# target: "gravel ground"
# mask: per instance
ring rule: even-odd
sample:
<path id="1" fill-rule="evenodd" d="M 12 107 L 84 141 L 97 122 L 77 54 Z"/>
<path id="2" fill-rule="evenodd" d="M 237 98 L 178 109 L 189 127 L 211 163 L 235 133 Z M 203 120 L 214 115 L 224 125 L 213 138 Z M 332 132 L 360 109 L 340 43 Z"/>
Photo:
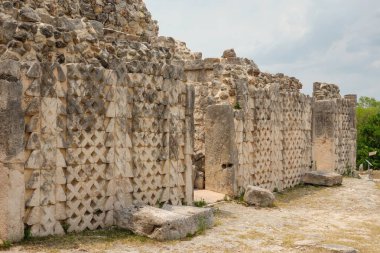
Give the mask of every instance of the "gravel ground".
<path id="1" fill-rule="evenodd" d="M 354 247 L 364 253 L 380 252 L 380 183 L 362 179 L 345 178 L 343 186 L 331 188 L 307 187 L 299 187 L 278 195 L 275 208 L 261 209 L 246 206 L 232 202 L 216 204 L 216 226 L 201 235 L 181 241 L 163 242 L 157 242 L 138 237 L 128 236 L 111 240 L 101 239 L 81 241 L 70 244 L 59 238 L 54 241 L 36 243 L 32 244 L 26 243 L 14 246 L 9 252 L 105 252 L 109 253 L 142 252 L 241 252 L 328 252 L 317 248 L 321 244 L 336 244 Z"/>

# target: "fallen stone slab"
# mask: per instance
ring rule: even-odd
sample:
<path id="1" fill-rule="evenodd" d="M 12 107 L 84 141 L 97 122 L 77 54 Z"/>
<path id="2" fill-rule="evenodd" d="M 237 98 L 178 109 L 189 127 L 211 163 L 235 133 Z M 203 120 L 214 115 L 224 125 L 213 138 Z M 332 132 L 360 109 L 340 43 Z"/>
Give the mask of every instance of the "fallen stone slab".
<path id="1" fill-rule="evenodd" d="M 178 207 L 167 205 L 162 209 L 149 206 L 133 206 L 116 212 L 115 221 L 116 219 L 116 225 L 121 228 L 130 230 L 136 234 L 158 240 L 162 241 L 167 240 L 174 240 L 181 239 L 194 234 L 199 231 L 211 227 L 213 224 L 213 214 L 211 209 L 191 207 L 184 206 Z"/>
<path id="2" fill-rule="evenodd" d="M 274 194 L 270 191 L 259 187 L 253 186 L 248 186 L 244 195 L 244 201 L 250 205 L 253 205 L 261 207 L 269 207 L 273 205 L 274 203 L 275 198 Z"/>
<path id="3" fill-rule="evenodd" d="M 339 185 L 343 184 L 342 183 L 343 179 L 342 175 L 332 172 L 314 171 L 310 171 L 312 172 L 306 172 L 306 173 L 302 178 L 303 183 L 308 184 L 319 186 L 325 186 L 329 187 Z"/>
<path id="4" fill-rule="evenodd" d="M 200 208 L 192 206 L 180 206 L 164 205 L 162 209 L 175 213 L 183 215 L 187 217 L 190 222 L 190 224 L 195 224 L 195 232 L 196 232 L 200 229 L 204 229 L 212 227 L 214 223 L 214 217 L 213 212 L 211 208 Z"/>
<path id="5" fill-rule="evenodd" d="M 321 245 L 317 247 L 324 250 L 325 250 L 332 253 L 359 253 L 359 251 L 351 247 L 349 247 L 341 245 L 327 244 L 329 245 Z"/>

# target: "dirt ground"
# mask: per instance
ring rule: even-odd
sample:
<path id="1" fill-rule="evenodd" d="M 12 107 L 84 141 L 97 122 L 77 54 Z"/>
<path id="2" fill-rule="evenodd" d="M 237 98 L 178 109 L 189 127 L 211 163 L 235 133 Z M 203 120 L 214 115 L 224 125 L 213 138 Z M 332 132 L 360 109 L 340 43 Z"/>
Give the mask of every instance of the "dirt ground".
<path id="1" fill-rule="evenodd" d="M 327 252 L 317 248 L 320 244 L 336 244 L 354 247 L 363 253 L 380 253 L 380 180 L 371 181 L 364 179 L 345 178 L 342 187 L 322 188 L 309 186 L 296 188 L 281 194 L 277 194 L 277 202 L 275 208 L 261 209 L 248 207 L 232 202 L 216 204 L 216 226 L 195 237 L 180 241 L 164 242 L 158 242 L 132 235 L 128 232 L 122 231 L 109 231 L 87 232 L 81 234 L 28 240 L 12 247 L 8 252 L 103 252 L 110 253 L 139 252 L 243 252 Z"/>

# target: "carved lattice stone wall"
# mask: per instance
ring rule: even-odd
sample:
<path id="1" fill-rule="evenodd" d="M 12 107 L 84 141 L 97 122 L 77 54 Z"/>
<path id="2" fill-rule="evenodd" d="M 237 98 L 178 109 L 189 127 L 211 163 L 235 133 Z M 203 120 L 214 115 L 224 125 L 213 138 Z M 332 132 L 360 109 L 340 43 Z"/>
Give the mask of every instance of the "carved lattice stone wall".
<path id="1" fill-rule="evenodd" d="M 4 240 L 18 240 L 23 237 L 24 223 L 33 236 L 41 236 L 106 227 L 113 224 L 113 211 L 138 203 L 154 205 L 164 202 L 178 204 L 192 203 L 191 158 L 193 150 L 193 89 L 186 84 L 181 64 L 173 65 L 174 57 L 170 48 L 158 43 L 158 26 L 141 0 L 118 1 L 38 0 L 2 1 L 0 5 L 0 66 L 1 98 L 0 102 L 1 136 L 1 186 L 0 203 L 4 208 L 0 213 L 0 238 Z M 183 56 L 187 53 L 184 44 L 176 44 L 182 46 Z"/>
<path id="2" fill-rule="evenodd" d="M 256 185 L 272 190 L 280 190 L 294 186 L 300 183 L 301 177 L 306 171 L 311 169 L 311 98 L 299 92 L 303 85 L 295 78 L 286 76 L 282 74 L 271 75 L 266 73 L 261 73 L 252 61 L 245 59 L 233 57 L 217 59 L 209 59 L 186 62 L 185 66 L 188 79 L 195 87 L 196 96 L 195 113 L 195 151 L 205 154 L 206 164 L 213 164 L 213 170 L 220 170 L 221 174 L 225 173 L 222 164 L 218 168 L 212 160 L 202 146 L 210 141 L 204 138 L 204 125 L 209 119 L 205 118 L 206 109 L 210 105 L 229 105 L 234 109 L 235 143 L 237 150 L 236 164 L 232 167 L 237 173 L 229 173 L 235 177 L 237 194 L 245 190 L 247 185 Z M 217 172 L 208 173 L 206 168 L 206 189 L 214 190 L 208 183 L 207 175 Z"/>
<path id="3" fill-rule="evenodd" d="M 242 111 L 237 113 L 236 128 L 236 133 L 238 137 L 236 141 L 239 152 L 239 165 L 237 176 L 238 186 L 242 192 L 247 185 L 257 185 L 272 190 L 281 190 L 292 187 L 300 183 L 301 177 L 311 166 L 311 101 L 309 97 L 298 92 L 280 91 L 279 85 L 274 84 L 265 88 L 253 88 L 248 100 L 249 110 L 251 110 L 251 114 Z"/>
<path id="4" fill-rule="evenodd" d="M 187 97 L 190 90 L 184 82 L 175 77 L 165 78 L 161 75 L 149 75 L 142 73 L 126 73 L 122 75 L 115 71 L 83 64 L 69 64 L 65 65 L 33 63 L 29 68 L 23 80 L 26 128 L 26 161 L 25 165 L 26 185 L 26 210 L 25 223 L 30 226 L 32 235 L 39 236 L 64 233 L 64 226 L 68 232 L 75 231 L 91 230 L 113 225 L 113 211 L 135 204 L 145 204 L 156 205 L 164 202 L 178 205 L 192 201 L 192 191 L 186 188 L 186 178 L 191 178 L 189 164 L 191 153 L 189 118 L 186 114 L 186 109 L 193 96 Z M 136 63 L 127 64 L 126 71 Z M 35 68 L 37 74 L 31 76 Z"/>

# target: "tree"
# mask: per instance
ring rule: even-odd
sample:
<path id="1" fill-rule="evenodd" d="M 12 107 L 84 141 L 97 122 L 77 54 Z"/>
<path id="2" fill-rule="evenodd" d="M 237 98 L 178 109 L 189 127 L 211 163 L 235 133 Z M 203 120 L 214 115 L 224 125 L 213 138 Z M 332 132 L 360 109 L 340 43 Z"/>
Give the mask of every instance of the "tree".
<path id="1" fill-rule="evenodd" d="M 373 98 L 367 97 L 361 97 L 358 104 L 357 111 L 357 128 L 358 132 L 357 141 L 358 146 L 357 151 L 357 165 L 364 163 L 366 159 L 369 159 L 376 168 L 380 169 L 380 102 Z M 373 151 L 378 151 L 378 154 L 374 157 L 368 158 L 368 153 Z"/>

